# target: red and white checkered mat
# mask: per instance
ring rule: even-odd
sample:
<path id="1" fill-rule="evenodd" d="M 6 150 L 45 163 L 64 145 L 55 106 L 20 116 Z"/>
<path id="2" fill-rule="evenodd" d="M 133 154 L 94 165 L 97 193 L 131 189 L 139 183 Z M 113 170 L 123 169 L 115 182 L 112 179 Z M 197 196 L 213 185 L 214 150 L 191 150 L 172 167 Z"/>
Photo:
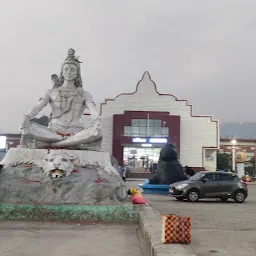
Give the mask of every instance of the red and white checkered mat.
<path id="1" fill-rule="evenodd" d="M 188 217 L 182 217 L 175 215 L 163 215 L 162 218 L 162 241 L 164 244 L 175 243 L 189 244 L 191 242 L 191 238 L 190 233 L 191 227 L 190 218 Z"/>

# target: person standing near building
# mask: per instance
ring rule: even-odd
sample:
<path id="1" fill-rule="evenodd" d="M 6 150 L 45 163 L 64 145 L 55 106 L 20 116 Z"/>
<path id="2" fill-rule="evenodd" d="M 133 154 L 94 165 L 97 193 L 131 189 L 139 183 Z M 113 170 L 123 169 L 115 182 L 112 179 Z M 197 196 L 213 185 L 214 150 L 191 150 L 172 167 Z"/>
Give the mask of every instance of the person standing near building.
<path id="1" fill-rule="evenodd" d="M 186 172 L 187 176 L 191 177 L 196 174 L 195 173 L 195 172 L 191 167 L 185 166 L 185 174 Z"/>

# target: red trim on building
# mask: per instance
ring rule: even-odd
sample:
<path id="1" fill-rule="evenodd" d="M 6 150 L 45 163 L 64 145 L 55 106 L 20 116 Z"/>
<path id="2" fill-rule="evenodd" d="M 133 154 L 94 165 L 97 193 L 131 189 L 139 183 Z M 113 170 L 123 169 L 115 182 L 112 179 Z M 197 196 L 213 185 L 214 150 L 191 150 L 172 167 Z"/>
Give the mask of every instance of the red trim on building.
<path id="1" fill-rule="evenodd" d="M 132 119 L 147 119 L 149 114 L 151 119 L 157 119 L 166 122 L 166 127 L 169 127 L 168 142 L 176 145 L 178 152 L 180 152 L 180 116 L 175 116 L 169 115 L 169 112 L 164 112 L 142 111 L 125 111 L 124 114 L 113 114 L 113 131 L 112 150 L 112 154 L 118 161 L 123 166 L 123 144 L 131 144 L 131 137 L 125 136 L 123 135 L 124 131 L 124 126 L 131 126 Z"/>

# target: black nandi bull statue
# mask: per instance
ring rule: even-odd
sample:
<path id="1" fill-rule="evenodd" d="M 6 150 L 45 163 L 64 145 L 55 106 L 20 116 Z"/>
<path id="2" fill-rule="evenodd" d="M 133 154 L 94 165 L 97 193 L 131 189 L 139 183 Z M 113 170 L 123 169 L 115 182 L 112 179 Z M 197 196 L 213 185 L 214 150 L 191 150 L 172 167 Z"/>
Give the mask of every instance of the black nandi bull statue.
<path id="1" fill-rule="evenodd" d="M 158 167 L 155 175 L 150 179 L 149 180 L 149 184 L 158 184 L 169 185 L 172 183 L 177 182 L 188 179 L 187 175 L 186 175 L 182 166 L 179 162 L 178 159 L 178 153 L 176 148 L 174 144 L 167 144 L 161 149 L 158 163 Z"/>

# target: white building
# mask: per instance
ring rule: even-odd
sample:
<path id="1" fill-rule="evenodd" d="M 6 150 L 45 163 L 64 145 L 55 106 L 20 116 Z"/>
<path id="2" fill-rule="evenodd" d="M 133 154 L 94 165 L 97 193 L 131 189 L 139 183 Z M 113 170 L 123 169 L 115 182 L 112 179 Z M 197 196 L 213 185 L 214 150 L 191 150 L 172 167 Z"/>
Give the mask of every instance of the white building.
<path id="1" fill-rule="evenodd" d="M 182 165 L 191 167 L 198 171 L 203 169 L 212 170 L 216 170 L 216 152 L 219 146 L 219 125 L 218 120 L 214 120 L 212 116 L 195 116 L 192 112 L 192 106 L 188 104 L 186 100 L 179 100 L 174 96 L 170 94 L 162 94 L 157 91 L 156 84 L 152 81 L 148 72 L 145 72 L 142 78 L 137 85 L 135 92 L 131 93 L 123 93 L 117 96 L 113 99 L 107 99 L 101 105 L 100 110 L 103 122 L 103 141 L 102 146 L 104 150 L 111 153 L 121 164 L 132 164 L 136 167 L 142 167 L 153 162 L 157 162 L 160 150 L 164 143 L 171 143 L 176 144 L 180 157 L 180 161 Z"/>

